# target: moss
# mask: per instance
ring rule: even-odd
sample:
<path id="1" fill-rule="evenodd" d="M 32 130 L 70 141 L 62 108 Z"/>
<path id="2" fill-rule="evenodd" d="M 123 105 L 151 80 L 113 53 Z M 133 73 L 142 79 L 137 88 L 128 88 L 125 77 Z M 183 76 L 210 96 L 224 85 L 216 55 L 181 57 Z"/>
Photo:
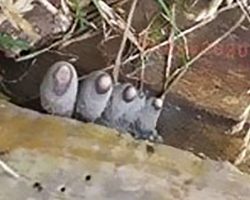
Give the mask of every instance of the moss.
<path id="1" fill-rule="evenodd" d="M 29 47 L 29 42 L 21 39 L 16 38 L 18 39 L 13 38 L 11 35 L 4 33 L 0 33 L 0 48 L 7 50 L 13 51 L 22 50 L 20 51 L 24 50 L 28 50 L 30 46 Z"/>

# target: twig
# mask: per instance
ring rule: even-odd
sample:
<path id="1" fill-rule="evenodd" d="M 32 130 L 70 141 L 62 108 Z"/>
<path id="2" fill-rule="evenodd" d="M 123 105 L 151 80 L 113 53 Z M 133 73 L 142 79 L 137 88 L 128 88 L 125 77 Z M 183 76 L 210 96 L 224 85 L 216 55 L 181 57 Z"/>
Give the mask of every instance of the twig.
<path id="1" fill-rule="evenodd" d="M 247 19 L 250 23 L 250 17 L 249 12 L 247 8 L 248 6 L 247 5 L 247 1 L 244 0 L 244 2 L 241 0 L 237 0 L 237 3 L 245 16 L 246 16 Z"/>
<path id="2" fill-rule="evenodd" d="M 243 140 L 243 143 L 241 147 L 241 150 L 234 163 L 236 165 L 238 165 L 242 163 L 246 158 L 247 153 L 250 149 L 250 126 Z M 231 132 L 230 133 L 230 134 L 234 134 L 239 132 L 243 130 L 244 126 L 245 125 L 250 114 L 250 103 L 245 109 L 243 113 L 242 113 L 240 117 L 240 121 L 234 126 L 233 127 Z M 247 93 L 248 94 L 250 94 L 248 90 Z"/>
<path id="3" fill-rule="evenodd" d="M 248 151 L 249 151 L 250 147 L 250 126 L 247 132 L 245 138 L 244 136 L 243 144 L 241 148 L 241 151 L 237 157 L 234 162 L 235 165 L 238 165 L 242 163 L 245 159 Z"/>
<path id="4" fill-rule="evenodd" d="M 56 15 L 59 11 L 58 10 L 53 4 L 46 0 L 38 0 L 48 11 L 54 15 Z"/>
<path id="5" fill-rule="evenodd" d="M 122 54 L 124 50 L 128 36 L 129 31 L 131 26 L 132 20 L 136 6 L 138 0 L 134 0 L 132 3 L 128 17 L 125 29 L 122 40 L 119 51 L 118 52 L 115 63 L 115 66 L 113 70 L 113 77 L 115 82 L 119 81 L 118 80 L 120 68 L 121 62 Z"/>
<path id="6" fill-rule="evenodd" d="M 149 32 L 151 27 L 157 18 L 158 15 L 155 15 L 151 21 L 149 23 L 146 28 L 139 33 L 139 38 L 142 38 L 142 51 L 140 55 L 141 65 L 140 72 L 141 70 L 140 76 L 140 80 L 139 78 L 140 84 L 140 89 L 142 92 L 145 81 L 144 79 L 145 77 L 145 71 L 146 67 L 145 60 L 146 56 L 145 53 L 145 49 L 147 46 L 147 41 Z M 133 77 L 131 77 L 132 75 L 137 73 L 137 70 L 134 70 L 135 73 L 132 72 L 131 76 L 127 74 L 126 76 L 128 77 L 137 80 Z"/>
<path id="7" fill-rule="evenodd" d="M 158 1 L 160 4 L 164 12 L 163 14 L 162 12 L 162 15 L 170 24 L 174 29 L 175 34 L 176 33 L 180 33 L 182 32 L 178 27 L 176 24 L 175 20 L 175 16 L 172 15 L 175 15 L 175 4 L 172 5 L 172 11 L 170 12 L 163 0 L 158 0 Z M 183 35 L 182 37 L 181 35 L 182 41 L 183 39 L 185 53 L 185 57 L 188 61 L 189 57 L 189 52 L 188 48 L 187 41 L 186 37 Z"/>
<path id="8" fill-rule="evenodd" d="M 77 62 L 75 61 L 79 60 L 79 56 L 75 54 L 67 52 L 63 52 L 58 50 L 49 50 L 48 52 L 52 53 L 57 54 L 64 57 L 69 57 L 68 61 L 71 62 Z"/>
<path id="9" fill-rule="evenodd" d="M 60 1 L 62 10 L 65 15 L 68 16 L 70 15 L 70 10 L 68 5 L 67 7 L 67 2 L 66 1 L 68 0 L 62 0 Z"/>
<path id="10" fill-rule="evenodd" d="M 59 49 L 65 48 L 65 47 L 77 42 L 79 42 L 86 39 L 93 37 L 99 34 L 100 33 L 99 31 L 95 31 L 95 32 L 94 32 L 91 31 L 87 32 L 82 35 L 69 39 L 66 41 L 62 42 L 62 45 L 61 43 Z"/>
<path id="11" fill-rule="evenodd" d="M 107 22 L 106 23 L 115 31 L 124 34 L 125 28 L 126 30 L 126 23 L 121 16 L 114 11 L 108 4 L 101 0 L 92 0 L 93 4 L 94 3 L 103 19 Z M 127 37 L 131 42 L 133 44 L 140 50 L 141 50 L 141 48 L 138 42 L 137 37 L 135 37 L 134 32 L 134 31 L 131 26 L 131 30 L 128 31 Z"/>
<path id="12" fill-rule="evenodd" d="M 50 50 L 58 46 L 63 45 L 60 47 L 65 47 L 75 42 L 79 42 L 80 41 L 91 37 L 99 33 L 100 32 L 94 32 L 96 33 L 90 32 L 88 32 L 84 34 L 75 38 L 70 39 L 66 41 L 64 40 L 66 39 L 62 39 L 58 41 L 57 41 L 49 46 L 37 51 L 27 55 L 19 57 L 14 61 L 19 62 L 31 59 Z"/>
<path id="13" fill-rule="evenodd" d="M 172 65 L 173 52 L 174 48 L 174 36 L 175 32 L 174 27 L 171 27 L 171 30 L 170 35 L 168 40 L 169 42 L 169 49 L 168 54 L 167 63 L 165 71 L 165 81 L 163 89 L 165 90 L 167 87 L 169 78 Z M 172 19 L 174 22 L 172 23 L 175 23 L 175 7 L 173 4 L 172 13 Z"/>
<path id="14" fill-rule="evenodd" d="M 140 82 L 140 89 L 142 92 L 144 84 L 145 70 L 146 66 L 145 65 L 145 56 L 144 52 L 142 52 L 140 57 L 141 61 L 141 67 Z"/>
<path id="15" fill-rule="evenodd" d="M 157 18 L 159 15 L 160 14 L 155 14 L 157 15 L 153 15 L 155 16 L 151 19 L 146 28 L 145 28 L 138 34 L 139 36 L 139 38 L 144 35 L 148 35 L 148 33 L 150 30 L 152 26 L 157 19 Z M 144 36 L 143 38 L 145 38 Z"/>
<path id="16" fill-rule="evenodd" d="M 5 163 L 1 160 L 0 161 L 0 167 L 8 174 L 14 177 L 15 178 L 20 178 L 20 175 L 18 174 L 13 170 Z"/>
<path id="17" fill-rule="evenodd" d="M 232 131 L 228 132 L 232 135 L 238 133 L 242 130 L 243 130 L 245 124 L 246 124 L 248 117 L 250 114 L 250 104 L 249 104 L 239 118 L 240 120 L 237 124 L 233 126 Z"/>
<path id="18" fill-rule="evenodd" d="M 59 45 L 64 41 L 62 40 L 60 40 L 54 43 L 49 46 L 37 51 L 27 55 L 23 56 L 20 57 L 15 60 L 17 62 L 19 62 L 31 59 L 50 50 L 51 49 Z"/>

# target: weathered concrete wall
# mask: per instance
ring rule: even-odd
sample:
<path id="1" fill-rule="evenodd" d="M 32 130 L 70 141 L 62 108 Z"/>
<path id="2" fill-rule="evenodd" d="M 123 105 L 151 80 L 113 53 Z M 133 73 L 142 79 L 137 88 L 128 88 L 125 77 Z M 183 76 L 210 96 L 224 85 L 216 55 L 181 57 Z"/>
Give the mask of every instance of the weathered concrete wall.
<path id="1" fill-rule="evenodd" d="M 0 168 L 0 200 L 38 199 L 119 199 L 162 199 L 175 200 L 183 199 L 187 200 L 214 199 L 235 199 L 248 200 L 250 195 L 250 177 L 241 173 L 228 163 L 217 162 L 209 160 L 202 160 L 190 153 L 162 145 L 148 146 L 145 142 L 137 141 L 126 135 L 119 135 L 116 131 L 92 124 L 84 124 L 73 120 L 45 115 L 17 107 L 3 101 L 0 104 L 0 144 L 1 160 L 21 176 L 16 179 Z"/>

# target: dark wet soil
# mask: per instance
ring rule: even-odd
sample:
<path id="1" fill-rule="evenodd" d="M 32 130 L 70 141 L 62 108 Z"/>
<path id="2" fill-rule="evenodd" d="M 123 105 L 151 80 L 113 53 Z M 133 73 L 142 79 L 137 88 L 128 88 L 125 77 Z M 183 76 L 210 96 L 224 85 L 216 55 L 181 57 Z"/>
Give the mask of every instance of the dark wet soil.
<path id="1" fill-rule="evenodd" d="M 228 160 L 233 161 L 238 153 L 242 141 L 240 136 L 229 136 L 225 134 L 236 122 L 237 117 L 249 101 L 249 97 L 243 92 L 250 87 L 250 70 L 249 65 L 250 61 L 249 56 L 240 56 L 236 53 L 230 53 L 229 49 L 226 49 L 224 54 L 219 55 L 213 54 L 208 54 L 198 61 L 182 80 L 174 87 L 170 94 L 166 97 L 164 109 L 160 117 L 157 128 L 159 132 L 164 138 L 166 144 L 190 151 L 200 156 L 206 156 L 218 160 Z M 120 37 L 103 44 L 100 43 L 102 36 L 101 34 L 93 38 L 73 44 L 65 49 L 58 51 L 54 51 L 48 52 L 31 61 L 19 63 L 15 63 L 11 60 L 1 58 L 0 63 L 2 79 L 3 90 L 10 95 L 12 102 L 22 106 L 37 110 L 42 111 L 39 102 L 39 87 L 44 74 L 53 63 L 59 60 L 63 60 L 71 62 L 75 65 L 79 76 L 85 75 L 94 70 L 102 69 L 110 65 L 114 61 L 119 45 Z M 190 35 L 191 47 L 199 47 L 206 42 L 214 39 L 229 27 L 232 25 L 234 19 L 227 20 L 228 16 L 224 16 L 225 19 L 212 24 L 199 32 Z M 159 58 L 150 65 L 154 67 L 147 68 L 148 86 L 156 95 L 160 93 L 162 83 L 164 67 L 165 63 Z M 148 0 L 139 4 L 135 23 L 134 24 L 137 30 L 142 30 L 148 23 L 154 13 L 158 9 L 152 1 Z M 234 45 L 237 44 L 249 43 L 249 31 L 238 30 L 221 44 L 228 48 L 229 43 Z M 134 82 L 133 79 L 124 78 L 124 80 Z M 166 52 L 161 56 L 166 57 Z M 156 83 L 151 85 L 152 80 Z M 157 60 L 162 61 L 157 63 Z"/>
<path id="2" fill-rule="evenodd" d="M 173 94 L 169 94 L 165 103 L 164 111 L 162 113 L 158 122 L 158 131 L 163 134 L 166 144 L 179 148 L 193 152 L 197 155 L 203 157 L 209 157 L 216 160 L 228 160 L 233 161 L 237 155 L 241 144 L 241 140 L 240 137 L 232 136 L 226 134 L 235 123 L 234 119 L 230 119 L 202 110 L 200 110 L 191 103 L 184 99 Z"/>

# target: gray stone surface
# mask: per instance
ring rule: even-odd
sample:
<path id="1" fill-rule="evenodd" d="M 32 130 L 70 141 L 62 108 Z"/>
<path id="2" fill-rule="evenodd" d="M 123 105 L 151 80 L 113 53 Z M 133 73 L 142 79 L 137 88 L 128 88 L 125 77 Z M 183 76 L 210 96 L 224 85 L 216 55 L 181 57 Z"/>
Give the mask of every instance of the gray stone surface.
<path id="1" fill-rule="evenodd" d="M 116 131 L 98 125 L 81 123 L 71 119 L 51 116 L 20 108 L 1 100 L 0 105 L 0 150 L 1 154 L 0 159 L 21 177 L 15 178 L 0 166 L 0 200 L 18 200 L 22 199 L 37 200 L 63 199 L 78 200 L 82 199 L 91 200 L 113 200 L 118 199 L 125 200 L 129 199 L 142 200 L 179 200 L 183 199 L 188 200 L 236 200 L 248 200 L 250 195 L 250 176 L 240 173 L 235 167 L 226 162 L 217 162 L 207 159 L 203 160 L 187 152 L 163 145 L 155 144 L 149 144 L 145 142 L 136 140 L 127 135 L 119 136 Z"/>

